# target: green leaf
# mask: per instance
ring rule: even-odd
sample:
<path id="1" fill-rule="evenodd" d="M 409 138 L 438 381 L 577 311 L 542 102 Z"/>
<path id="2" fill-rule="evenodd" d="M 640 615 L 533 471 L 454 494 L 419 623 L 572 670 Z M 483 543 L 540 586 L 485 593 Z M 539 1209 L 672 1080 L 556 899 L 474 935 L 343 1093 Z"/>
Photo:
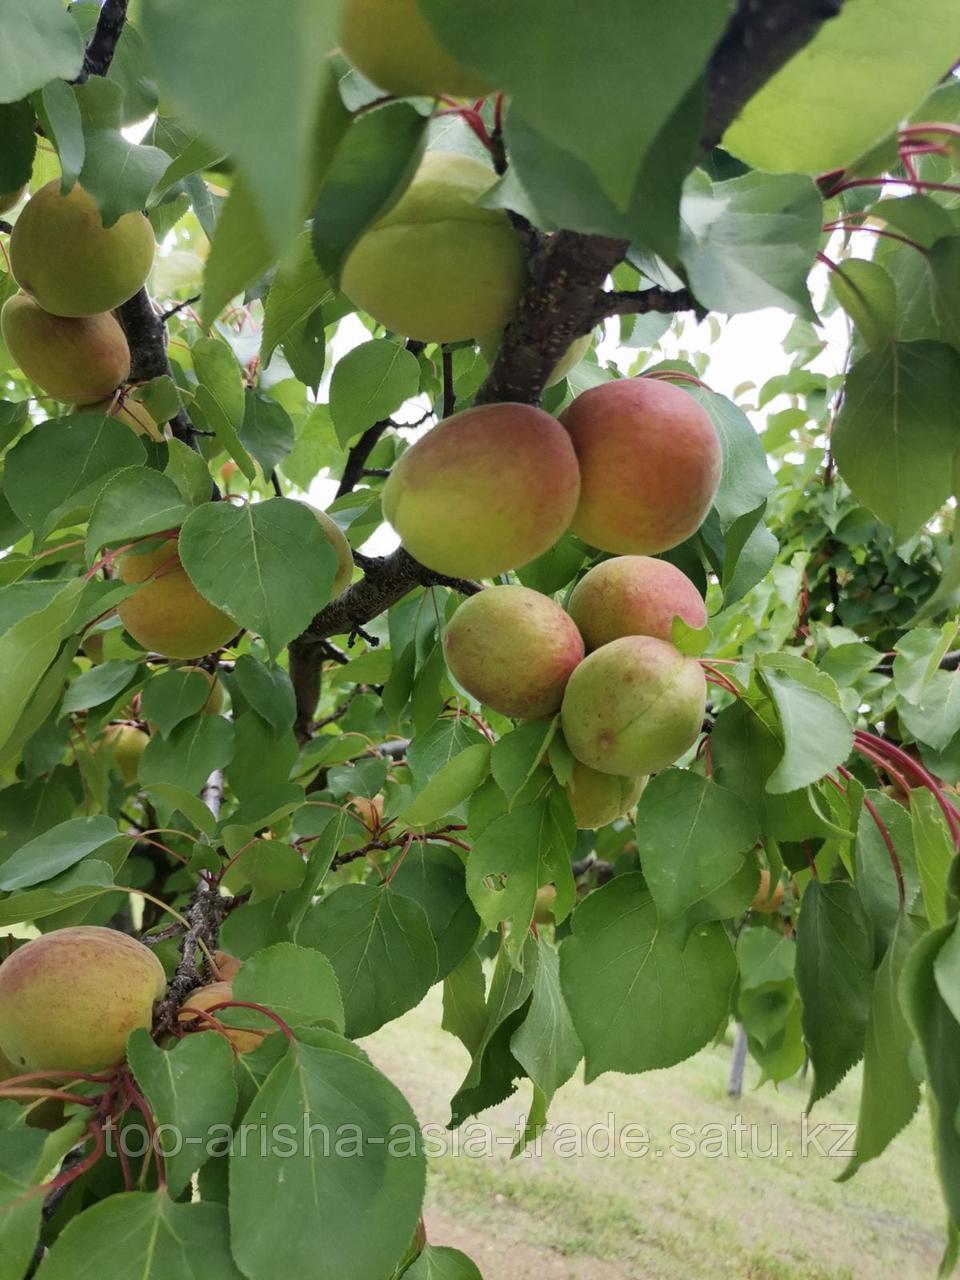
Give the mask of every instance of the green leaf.
<path id="1" fill-rule="evenodd" d="M 322 184 L 314 211 L 312 229 L 313 251 L 322 269 L 334 280 L 338 280 L 344 260 L 364 230 L 397 199 L 409 183 L 423 154 L 428 118 L 408 103 L 393 102 L 355 117 L 340 142 Z M 267 347 L 267 331 L 265 326 L 263 344 Z"/>
<path id="2" fill-rule="evenodd" d="M 445 979 L 460 963 L 476 941 L 480 926 L 479 918 L 467 895 L 463 860 L 454 849 L 441 844 L 419 842 L 411 847 L 393 874 L 390 883 L 395 892 L 408 896 L 420 904 L 426 914 L 438 953 L 438 979 Z"/>
<path id="3" fill-rule="evenodd" d="M 47 135 L 55 142 L 61 166 L 61 181 L 69 190 L 79 176 L 84 163 L 85 147 L 81 116 L 76 94 L 73 87 L 61 80 L 53 80 L 44 86 L 41 99 L 42 113 L 45 117 Z"/>
<path id="4" fill-rule="evenodd" d="M 146 1029 L 138 1028 L 131 1034 L 128 1044 L 128 1062 L 139 1086 L 150 1105 L 160 1130 L 174 1136 L 174 1142 L 164 1146 L 164 1169 L 171 1197 L 177 1198 L 211 1153 L 209 1144 L 213 1132 L 224 1134 L 233 1119 L 238 1097 L 233 1075 L 233 1056 L 228 1042 L 219 1034 L 191 1034 L 165 1051 L 156 1045 Z"/>
<path id="5" fill-rule="evenodd" d="M 928 251 L 927 260 L 931 272 L 934 311 L 938 321 L 942 340 L 960 351 L 960 304 L 957 299 L 960 288 L 960 236 L 950 236 L 936 241 Z"/>
<path id="6" fill-rule="evenodd" d="M 203 595 L 242 626 L 261 635 L 272 658 L 292 639 L 304 631 L 315 614 L 328 602 L 335 569 L 335 555 L 312 512 L 302 502 L 277 498 L 236 508 L 227 503 L 211 503 L 194 510 L 183 525 L 179 539 L 179 554 L 189 577 Z"/>
<path id="7" fill-rule="evenodd" d="M 410 827 L 423 827 L 455 810 L 477 790 L 489 773 L 491 752 L 489 744 L 478 742 L 466 747 L 441 766 L 399 815 L 401 821 Z"/>
<path id="8" fill-rule="evenodd" d="M 854 853 L 855 880 L 863 906 L 873 926 L 876 964 L 890 945 L 901 914 L 898 882 L 887 843 L 873 815 L 864 803 L 859 815 Z M 911 911 L 919 886 L 913 844 L 910 816 L 904 807 L 880 791 L 866 791 L 864 799 L 870 802 L 894 847 L 904 882 L 907 908 Z M 946 880 L 941 881 L 941 894 Z"/>
<path id="9" fill-rule="evenodd" d="M 753 847 L 760 835 L 759 823 L 737 796 L 708 779 L 684 770 L 670 769 L 654 777 L 647 787 L 637 813 L 636 836 L 642 870 L 662 921 L 674 920 L 704 902 L 742 869 L 745 854 Z"/>
<path id="10" fill-rule="evenodd" d="M 374 339 L 354 348 L 341 358 L 335 366 L 330 386 L 330 410 L 338 439 L 345 444 L 375 423 L 384 419 L 419 391 L 420 370 L 417 358 L 403 346 L 385 339 Z"/>
<path id="11" fill-rule="evenodd" d="M 572 1077 L 583 1055 L 583 1047 L 575 1029 L 560 986 L 559 954 L 556 948 L 541 936 L 537 938 L 538 959 L 529 1009 L 523 1022 L 510 1039 L 510 1049 L 541 1095 L 543 1117 L 555 1092 Z M 533 1140 L 542 1129 L 543 1123 L 532 1122 L 532 1113 L 522 1137 L 518 1139 L 514 1154 L 518 1153 L 527 1142 Z"/>
<path id="12" fill-rule="evenodd" d="M 248 389 L 245 398 L 245 413 L 239 436 L 241 445 L 259 462 L 264 473 L 267 477 L 290 454 L 295 442 L 293 421 L 282 405 L 272 397 L 256 390 Z"/>
<path id="13" fill-rule="evenodd" d="M 681 1062 L 707 1044 L 727 1020 L 737 964 L 728 938 L 721 924 L 700 924 L 685 942 L 659 924 L 655 904 L 639 875 L 627 872 L 588 896 L 573 914 L 572 934 L 560 947 L 562 989 L 586 1055 L 585 1079 L 589 1082 L 605 1071 L 640 1072 Z"/>
<path id="14" fill-rule="evenodd" d="M 179 527 L 191 510 L 184 502 L 180 492 L 173 480 L 161 473 L 141 466 L 127 468 L 114 474 L 101 489 L 92 510 L 86 536 L 86 556 L 88 564 L 92 564 L 101 549 L 111 543 L 129 542 L 141 537 Z"/>
<path id="15" fill-rule="evenodd" d="M 483 1280 L 480 1272 L 473 1262 L 464 1254 L 458 1250 L 448 1247 L 427 1245 L 414 1263 L 404 1274 L 405 1280 Z"/>
<path id="16" fill-rule="evenodd" d="M 118 835 L 117 825 L 113 817 L 99 816 L 72 819 L 56 826 L 27 843 L 5 861 L 0 872 L 0 890 L 14 890 L 45 882 L 74 865 L 89 854 L 99 849 Z"/>
<path id="17" fill-rule="evenodd" d="M 118 128 L 102 128 L 83 117 L 84 155 L 79 181 L 94 199 L 100 208 L 105 226 L 113 225 L 124 213 L 142 209 L 146 206 L 150 192 L 169 164 L 167 155 L 158 148 L 131 143 Z"/>
<path id="18" fill-rule="evenodd" d="M 213 432 L 246 477 L 252 481 L 256 474 L 253 462 L 238 440 L 245 413 L 245 398 L 240 369 L 229 347 L 219 338 L 203 338 L 194 344 L 191 352 L 198 381 L 192 411 L 199 425 Z"/>
<path id="19" fill-rule="evenodd" d="M 261 1004 L 269 1008 L 296 1031 L 304 1026 L 325 1025 L 339 1032 L 344 1030 L 344 1010 L 336 975 L 329 960 L 318 951 L 286 942 L 255 952 L 245 963 L 232 982 L 235 999 Z M 267 1024 L 265 1018 L 253 1010 L 229 1010 L 238 1024 L 262 1028 Z"/>
<path id="20" fill-rule="evenodd" d="M 881 351 L 893 338 L 895 328 L 897 304 L 896 289 L 892 276 L 880 263 L 871 260 L 851 258 L 843 261 L 829 275 L 830 282 L 837 299 L 868 346 L 874 351 Z"/>
<path id="21" fill-rule="evenodd" d="M 778 794 L 794 791 L 813 783 L 845 761 L 853 748 L 853 730 L 844 713 L 822 694 L 790 678 L 767 670 L 764 679 L 776 708 L 784 737 L 784 752 L 781 760 L 767 780 L 766 790 Z"/>
<path id="22" fill-rule="evenodd" d="M 118 1193 L 100 1201 L 69 1221 L 42 1264 L 43 1280 L 146 1280 L 196 1280 L 198 1260 L 202 1259 L 203 1280 L 242 1280 L 230 1254 L 228 1214 L 225 1206 L 213 1203 L 174 1203 L 164 1191 Z"/>
<path id="23" fill-rule="evenodd" d="M 61 586 L 43 607 L 21 618 L 0 637 L 0 669 L 5 673 L 0 685 L 0 746 L 6 745 L 17 728 L 18 722 L 49 666 L 55 659 L 75 613 L 84 584 L 81 579 L 74 579 Z M 64 681 L 52 690 L 51 707 L 59 699 Z"/>
<path id="24" fill-rule="evenodd" d="M 0 0 L 0 26 L 5 36 L 0 54 L 0 102 L 12 103 L 43 87 L 47 82 L 56 79 L 73 80 L 78 74 L 83 63 L 84 45 L 77 26 L 58 0 L 40 0 L 25 6 L 20 0 Z"/>
<path id="25" fill-rule="evenodd" d="M 862 1056 L 870 1007 L 874 953 L 872 929 L 854 885 L 843 883 L 822 883 L 813 879 L 804 891 L 798 928 L 797 977 L 802 1003 L 803 1028 L 814 1075 L 809 1107 L 831 1092 Z"/>
<path id="26" fill-rule="evenodd" d="M 955 672 L 936 670 L 924 685 L 919 703 L 904 701 L 899 702 L 899 711 L 902 722 L 914 737 L 938 751 L 943 751 L 960 729 L 960 683 Z"/>
<path id="27" fill-rule="evenodd" d="M 228 765 L 234 753 L 234 725 L 226 719 L 217 715 L 200 714 L 174 728 L 166 738 L 159 735 L 152 736 L 140 759 L 138 777 L 142 785 L 168 784 L 195 794 L 199 792 L 212 772 Z"/>
<path id="28" fill-rule="evenodd" d="M 78 676 L 68 688 L 61 703 L 60 714 L 64 716 L 76 711 L 89 709 L 113 700 L 132 682 L 139 669 L 136 663 L 117 660 L 110 660 L 92 668 Z"/>
<path id="29" fill-rule="evenodd" d="M 202 710 L 211 696 L 211 684 L 200 671 L 167 669 L 151 677 L 144 686 L 141 696 L 141 717 L 157 727 L 162 737 L 167 737 L 176 726 Z"/>
<path id="30" fill-rule="evenodd" d="M 704 388 L 684 383 L 683 388 L 706 410 L 720 438 L 723 452 L 723 470 L 720 484 L 714 499 L 714 507 L 719 518 L 721 528 L 726 534 L 737 519 L 760 508 L 774 487 L 774 481 L 761 440 L 746 414 L 730 399 Z"/>
<path id="31" fill-rule="evenodd" d="M 512 97 L 510 119 L 515 115 L 587 165 L 617 209 L 626 210 L 644 160 L 664 125 L 696 82 L 729 17 L 727 6 L 717 0 L 678 0 L 637 5 L 630 0 L 609 0 L 600 25 L 594 12 L 573 0 L 532 0 L 521 11 L 509 0 L 489 0 L 482 10 L 468 11 L 456 0 L 421 0 L 420 8 L 454 55 Z M 656 57 L 647 58 L 642 79 L 636 76 L 636 50 L 656 50 Z M 597 93 L 598 84 L 606 85 L 605 93 Z"/>
<path id="32" fill-rule="evenodd" d="M 291 1135 L 285 1150 L 276 1146 L 264 1158 L 259 1141 L 235 1145 L 230 1160 L 230 1195 L 233 1253 L 248 1280 L 271 1280 L 283 1274 L 303 1280 L 342 1280 L 344 1275 L 388 1278 L 409 1243 L 419 1219 L 424 1192 L 425 1164 L 416 1117 L 397 1088 L 345 1044 L 326 1034 L 321 1048 L 297 1040 L 265 1080 L 244 1118 L 257 1134 L 262 1124 L 270 1134 Z M 262 1213 L 264 1184 L 283 1186 L 283 1194 L 270 1214 Z"/>
<path id="33" fill-rule="evenodd" d="M 386 886 L 348 884 L 332 893 L 309 912 L 300 927 L 297 941 L 303 946 L 314 947 L 328 957 L 338 978 L 346 1017 L 346 1033 L 352 1038 L 367 1035 L 419 1003 L 437 977 L 437 951 L 426 914 L 420 904 Z"/>
<path id="34" fill-rule="evenodd" d="M 493 747 L 491 754 L 491 768 L 494 779 L 510 803 L 519 795 L 543 760 L 557 731 L 559 720 L 555 717 L 547 721 L 535 721 L 520 726 L 500 738 Z"/>
<path id="35" fill-rule="evenodd" d="M 910 811 L 918 871 L 927 918 L 932 929 L 940 929 L 947 922 L 946 889 L 948 875 L 955 853 L 954 844 L 942 812 L 935 796 L 926 789 L 921 788 L 911 792 Z"/>
<path id="36" fill-rule="evenodd" d="M 916 532 L 944 504 L 950 492 L 952 463 L 960 442 L 954 406 L 960 401 L 960 353 L 948 346 L 930 341 L 898 342 L 882 352 L 868 354 L 857 361 L 847 376 L 843 404 L 832 433 L 832 447 L 839 470 L 856 497 L 892 528 L 898 543 Z"/>
<path id="37" fill-rule="evenodd" d="M 821 232 L 822 202 L 814 182 L 798 175 L 773 176 L 756 172 L 713 185 L 702 171 L 690 177 L 681 206 L 681 259 L 686 267 L 693 293 L 704 308 L 730 313 L 747 312 L 773 306 L 812 320 L 815 316 L 806 281 L 815 258 Z"/>
<path id="38" fill-rule="evenodd" d="M 243 654 L 237 660 L 234 667 L 234 679 L 242 695 L 258 715 L 280 732 L 293 726 L 296 712 L 294 691 L 288 673 L 279 666 L 266 666 L 251 655 Z"/>
<path id="39" fill-rule="evenodd" d="M 951 51 L 960 45 L 960 14 L 951 0 L 929 0 L 920 11 L 903 7 L 898 0 L 847 0 L 838 16 L 826 21 L 812 41 L 798 53 L 752 97 L 723 137 L 723 146 L 755 168 L 773 172 L 823 173 L 845 168 L 880 140 L 920 103 L 951 62 Z M 906 60 L 902 52 L 909 46 L 911 56 Z"/>
<path id="40" fill-rule="evenodd" d="M 107 862 L 92 858 L 85 860 L 42 887 L 15 893 L 0 902 L 0 927 L 36 920 L 98 897 L 113 886 L 115 875 L 112 867 Z"/>
<path id="41" fill-rule="evenodd" d="M 15 514 L 41 538 L 62 525 L 87 515 L 110 475 L 124 468 L 142 465 L 145 459 L 143 446 L 130 429 L 122 423 L 99 413 L 81 412 L 47 422 L 24 435 L 6 456 L 4 492 Z"/>
<path id="42" fill-rule="evenodd" d="M 257 0 L 238 0 L 226 11 L 217 7 L 198 7 L 189 0 L 147 0 L 142 9 L 141 26 L 157 68 L 161 88 L 202 136 L 237 158 L 263 219 L 266 241 L 277 254 L 299 230 L 311 196 L 317 131 L 323 128 L 328 53 L 337 42 L 340 2 L 317 5 L 311 0 L 294 0 L 285 7 L 283 23 L 277 23 L 276 14 Z"/>
<path id="43" fill-rule="evenodd" d="M 37 136 L 35 129 L 36 117 L 29 101 L 23 101 L 0 106 L 0 136 L 4 136 L 4 147 L 0 157 L 0 192 L 13 193 L 29 182 L 33 166 Z"/>
<path id="44" fill-rule="evenodd" d="M 169 811 L 179 810 L 187 821 L 210 839 L 214 836 L 217 824 L 216 819 L 207 806 L 198 796 L 177 785 L 162 781 L 149 783 L 144 789 L 154 803 L 160 803 L 168 807 Z"/>
<path id="45" fill-rule="evenodd" d="M 164 474 L 174 481 L 185 502 L 192 507 L 209 500 L 211 493 L 211 482 L 209 470 L 203 458 L 187 445 L 174 438 L 167 440 L 168 459 Z"/>
<path id="46" fill-rule="evenodd" d="M 261 363 L 264 368 L 268 365 L 276 348 L 294 330 L 311 316 L 322 303 L 332 301 L 335 293 L 313 254 L 310 231 L 304 231 L 298 237 L 294 245 L 281 263 L 270 287 L 264 307 L 264 320 L 260 351 Z"/>

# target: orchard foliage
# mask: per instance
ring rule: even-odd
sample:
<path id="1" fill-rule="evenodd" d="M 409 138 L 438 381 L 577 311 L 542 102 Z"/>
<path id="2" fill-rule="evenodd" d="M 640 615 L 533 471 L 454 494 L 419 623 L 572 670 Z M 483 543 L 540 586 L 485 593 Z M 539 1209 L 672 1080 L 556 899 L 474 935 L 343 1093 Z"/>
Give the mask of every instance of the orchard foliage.
<path id="1" fill-rule="evenodd" d="M 476 1280 L 471 1261 L 427 1237 L 421 1216 L 427 1159 L 411 1107 L 357 1043 L 443 985 L 443 1024 L 471 1059 L 449 1109 L 454 1127 L 531 1082 L 524 1144 L 548 1126 L 552 1095 L 574 1075 L 671 1067 L 740 1022 L 765 1082 L 788 1080 L 809 1060 L 813 1106 L 862 1060 L 862 1094 L 852 1175 L 886 1148 L 926 1099 L 947 1208 L 946 1274 L 960 1244 L 960 879 L 957 478 L 960 473 L 960 86 L 956 0 L 769 0 L 765 6 L 721 0 L 232 0 L 0 1 L 0 536 L 0 1071 L 0 1280 L 40 1277 Z M 730 318 L 774 307 L 791 318 L 780 369 L 725 396 L 710 387 L 709 350 Z M 387 520 L 404 544 L 385 556 L 363 548 Z M 137 1126 L 149 1136 L 134 1156 L 108 1140 Z M 248 1125 L 254 1141 L 208 1143 Z"/>

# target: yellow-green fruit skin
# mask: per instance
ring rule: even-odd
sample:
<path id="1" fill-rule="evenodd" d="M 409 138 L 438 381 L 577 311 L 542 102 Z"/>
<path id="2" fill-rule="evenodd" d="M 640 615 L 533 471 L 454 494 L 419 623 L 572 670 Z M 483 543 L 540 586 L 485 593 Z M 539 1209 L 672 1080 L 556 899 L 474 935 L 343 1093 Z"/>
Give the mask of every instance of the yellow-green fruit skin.
<path id="1" fill-rule="evenodd" d="M 22 186 L 16 190 L 8 193 L 0 194 L 0 214 L 6 213 L 15 207 L 26 190 L 26 186 Z"/>
<path id="2" fill-rule="evenodd" d="M 336 569 L 331 590 L 331 599 L 340 596 L 350 585 L 352 580 L 354 564 L 352 552 L 349 542 L 335 521 L 324 511 L 311 507 L 313 512 L 336 556 Z"/>
<path id="3" fill-rule="evenodd" d="M 233 999 L 232 983 L 228 980 L 221 980 L 196 989 L 190 993 L 182 1005 L 178 1020 L 182 1023 L 193 1023 L 200 1027 L 216 1032 L 211 1023 L 197 1018 L 189 1013 L 190 1009 L 210 1010 L 216 1005 Z M 231 1027 L 225 1027 L 227 1037 L 238 1053 L 245 1053 L 254 1050 L 262 1043 L 263 1037 L 255 1031 L 247 1031 Z M 213 1010 L 212 1017 L 218 1017 L 222 1011 Z"/>
<path id="4" fill-rule="evenodd" d="M 99 208 L 91 196 L 76 183 L 67 196 L 61 196 L 59 179 L 40 188 L 24 207 L 16 221 L 10 239 L 10 265 L 16 281 L 46 312 L 63 317 L 86 317 L 113 310 L 134 295 L 144 283 L 154 262 L 155 241 L 150 222 L 139 212 L 124 213 L 110 228 L 104 227 Z"/>
<path id="5" fill-rule="evenodd" d="M 396 96 L 434 96 L 479 97 L 487 95 L 493 88 L 477 73 L 461 65 L 442 46 L 423 16 L 415 0 L 346 0 L 341 21 L 340 41 L 342 50 L 358 70 L 386 92 Z"/>
<path id="6" fill-rule="evenodd" d="M 679 615 L 691 628 L 700 629 L 706 625 L 707 615 L 704 601 L 690 579 L 669 562 L 642 556 L 621 556 L 603 562 L 589 570 L 575 587 L 568 604 L 568 610 L 582 633 L 588 651 L 627 635 L 648 635 L 667 641 L 671 640 L 673 618 Z"/>
<path id="7" fill-rule="evenodd" d="M 407 450 L 394 467 L 383 489 L 383 511 L 411 555 L 434 571 L 456 577 L 483 578 L 520 567 L 549 549 L 568 527 L 579 498 L 579 472 L 569 437 L 557 420 L 536 407 L 508 403 L 474 407 L 444 420 Z"/>
<path id="8" fill-rule="evenodd" d="M 166 657 L 183 658 L 198 658 L 222 647 L 237 634 L 239 628 L 235 622 L 205 599 L 195 588 L 180 563 L 174 538 L 143 554 L 129 553 L 119 558 L 117 568 L 123 583 L 144 583 L 143 588 L 119 604 L 117 611 L 126 631 L 145 648 Z"/>
<path id="9" fill-rule="evenodd" d="M 24 374 L 48 396 L 65 403 L 86 406 L 111 397 L 118 386 L 127 379 L 130 369 L 130 352 L 124 332 L 110 313 L 67 319 L 47 313 L 30 297 L 22 293 L 8 299 L 0 314 L 0 327 L 10 355 Z"/>
<path id="10" fill-rule="evenodd" d="M 593 334 L 586 334 L 574 340 L 554 367 L 545 384 L 545 388 L 549 389 L 564 379 L 583 358 L 591 346 Z M 478 339 L 479 350 L 488 364 L 492 364 L 503 336 L 503 331 L 499 329 Z"/>
<path id="11" fill-rule="evenodd" d="M 349 299 L 385 327 L 408 338 L 431 342 L 451 342 L 469 339 L 506 324 L 524 283 L 524 261 L 520 243 L 503 210 L 482 208 L 475 202 L 497 181 L 493 169 L 473 158 L 449 152 L 428 153 L 403 197 L 362 235 L 345 261 L 341 287 Z"/>
<path id="12" fill-rule="evenodd" d="M 631 636 L 612 641 L 587 656 L 574 672 L 567 685 L 562 706 L 562 730 L 570 750 L 580 762 L 603 773 L 632 777 L 653 773 L 670 765 L 692 747 L 701 729 L 705 708 L 706 683 L 699 662 L 680 653 L 673 645 L 655 638 Z"/>
<path id="13" fill-rule="evenodd" d="M 124 1060 L 128 1035 L 137 1027 L 151 1028 L 154 1004 L 166 989 L 164 970 L 155 956 L 137 940 L 116 931 L 89 925 L 58 930 L 24 944 L 0 966 L 0 1049 L 20 1071 L 97 1071 L 120 1064 Z"/>
<path id="14" fill-rule="evenodd" d="M 158 423 L 141 402 L 127 398 L 121 403 L 117 397 L 89 406 L 91 410 L 99 411 L 129 427 L 137 436 L 147 436 L 157 441 L 163 441 L 163 433 Z"/>
<path id="15" fill-rule="evenodd" d="M 487 706 L 505 716 L 527 719 L 549 714 L 560 707 L 565 686 L 584 653 L 582 638 L 568 615 L 551 598 L 523 586 L 493 586 L 465 600 L 453 616 L 444 635 L 444 652 L 449 670 L 462 687 Z"/>
<path id="16" fill-rule="evenodd" d="M 186 666 L 178 669 L 182 673 L 187 674 L 198 673 L 207 681 L 210 691 L 206 700 L 201 709 L 201 714 L 218 714 L 222 711 L 224 702 L 224 693 L 223 686 L 219 680 L 204 668 L 197 666 Z"/>
<path id="17" fill-rule="evenodd" d="M 572 784 L 566 790 L 578 829 L 597 829 L 607 825 L 633 808 L 639 799 L 647 782 L 647 777 L 631 778 L 621 777 L 598 771 L 574 760 Z"/>
<path id="18" fill-rule="evenodd" d="M 132 786 L 137 782 L 139 761 L 149 741 L 149 735 L 136 726 L 123 724 L 108 727 L 103 734 L 101 740 L 112 756 L 117 769 L 127 786 Z"/>

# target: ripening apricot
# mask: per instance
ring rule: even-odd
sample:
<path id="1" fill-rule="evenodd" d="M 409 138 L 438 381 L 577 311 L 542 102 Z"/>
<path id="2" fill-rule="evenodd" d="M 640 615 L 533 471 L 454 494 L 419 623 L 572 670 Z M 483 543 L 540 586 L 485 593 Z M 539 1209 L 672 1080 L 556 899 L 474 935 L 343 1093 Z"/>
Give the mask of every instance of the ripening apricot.
<path id="1" fill-rule="evenodd" d="M 167 987 L 164 970 L 154 954 L 134 938 L 114 930 L 93 926 L 78 926 L 59 930 L 27 942 L 0 965 L 0 1050 L 22 1072 L 51 1070 L 96 1071 L 119 1064 L 125 1056 L 127 1039 L 133 1029 L 152 1026 L 153 1006 Z"/>
<path id="2" fill-rule="evenodd" d="M 235 622 L 204 598 L 195 588 L 183 568 L 178 555 L 176 539 L 170 538 L 142 554 L 131 552 L 118 558 L 117 569 L 123 583 L 144 583 L 143 588 L 119 604 L 117 611 L 126 630 L 144 648 L 163 656 L 179 658 L 197 658 L 222 647 L 237 634 L 239 628 Z"/>
<path id="3" fill-rule="evenodd" d="M 27 189 L 25 185 L 11 192 L 0 194 L 0 214 L 6 213 L 15 207 Z"/>
<path id="4" fill-rule="evenodd" d="M 595 649 L 611 641 L 627 635 L 648 635 L 667 641 L 671 640 L 673 618 L 678 615 L 692 628 L 699 629 L 706 625 L 707 617 L 704 601 L 691 580 L 669 562 L 644 556 L 621 556 L 602 562 L 588 571 L 573 590 L 567 608 L 581 632 L 588 650 Z"/>
<path id="5" fill-rule="evenodd" d="M 150 223 L 140 211 L 123 214 L 110 228 L 104 226 L 98 204 L 76 183 L 67 196 L 61 195 L 59 179 L 40 188 L 24 207 L 16 221 L 10 239 L 10 264 L 16 281 L 46 312 L 63 317 L 89 317 L 114 309 L 134 295 L 145 282 L 153 263 L 156 243 Z"/>
<path id="6" fill-rule="evenodd" d="M 387 93 L 400 97 L 417 95 L 426 96 L 483 97 L 493 89 L 479 74 L 460 64 L 442 45 L 422 14 L 416 0 L 346 0 L 341 21 L 340 43 L 343 51 L 357 69 Z"/>
<path id="7" fill-rule="evenodd" d="M 765 867 L 760 869 L 760 879 L 757 893 L 750 905 L 750 909 L 762 914 L 772 914 L 778 911 L 783 901 L 785 894 L 785 887 L 782 881 L 777 881 L 771 890 L 771 880 L 770 871 Z"/>
<path id="8" fill-rule="evenodd" d="M 579 489 L 577 462 L 569 437 L 558 421 L 537 407 L 508 403 L 473 407 L 444 420 L 406 451 L 393 468 L 383 490 L 383 511 L 411 554 L 433 571 L 457 577 L 488 577 L 522 566 L 549 549 L 567 528 L 576 508 Z"/>
<path id="9" fill-rule="evenodd" d="M 196 1030 L 207 1028 L 216 1031 L 209 1020 L 191 1016 L 191 1010 L 211 1011 L 211 1017 L 219 1018 L 219 1014 L 226 1011 L 216 1010 L 212 1007 L 233 999 L 233 990 L 231 981 L 221 980 L 196 989 L 189 994 L 181 1006 L 178 1021 Z M 264 1037 L 259 1031 L 234 1028 L 222 1024 L 227 1037 L 237 1053 L 247 1053 L 259 1047 Z"/>
<path id="10" fill-rule="evenodd" d="M 523 586 L 493 586 L 463 601 L 446 628 L 443 644 L 445 657 L 452 676 L 473 696 L 502 715 L 527 719 L 549 714 L 559 708 L 568 679 L 584 655 L 583 640 L 569 616 L 551 598 Z"/>
<path id="11" fill-rule="evenodd" d="M 351 584 L 354 566 L 352 551 L 349 542 L 337 524 L 326 512 L 310 506 L 327 540 L 333 549 L 336 557 L 336 569 L 331 590 L 331 599 L 341 595 Z"/>
<path id="12" fill-rule="evenodd" d="M 631 778 L 602 773 L 574 760 L 572 784 L 566 790 L 577 827 L 581 829 L 597 829 L 607 825 L 633 808 L 639 799 L 646 785 L 647 777 Z"/>
<path id="13" fill-rule="evenodd" d="M 27 378 L 37 384 L 44 394 L 68 404 L 90 405 L 113 396 L 115 389 L 129 377 L 130 353 L 124 332 L 110 313 L 67 319 L 49 314 L 27 295 L 20 292 L 6 301 L 0 314 L 3 338 L 13 359 Z"/>
<path id="14" fill-rule="evenodd" d="M 698 662 L 680 653 L 673 645 L 655 638 L 631 636 L 612 641 L 587 656 L 570 677 L 562 704 L 562 728 L 567 743 L 577 760 L 600 772 L 630 777 L 655 772 L 673 763 L 694 744 L 701 728 L 705 709 L 705 678 Z"/>
<path id="15" fill-rule="evenodd" d="M 341 289 L 354 304 L 389 329 L 408 338 L 431 342 L 451 342 L 470 339 L 507 323 L 524 280 L 524 260 L 519 240 L 503 210 L 482 208 L 477 202 L 497 180 L 494 170 L 480 161 L 454 152 L 429 152 L 407 190 L 358 240 L 344 264 Z"/>
<path id="16" fill-rule="evenodd" d="M 581 496 L 571 529 L 589 545 L 617 554 L 655 554 L 674 547 L 695 533 L 708 513 L 721 478 L 722 456 L 720 441 L 707 413 L 690 394 L 659 379 L 641 378 L 615 380 L 583 392 L 560 416 L 570 432 L 581 470 Z"/>
<path id="17" fill-rule="evenodd" d="M 135 725 L 127 724 L 110 725 L 104 730 L 99 741 L 112 758 L 117 769 L 127 786 L 133 786 L 137 781 L 140 758 L 149 742 L 149 735 Z"/>

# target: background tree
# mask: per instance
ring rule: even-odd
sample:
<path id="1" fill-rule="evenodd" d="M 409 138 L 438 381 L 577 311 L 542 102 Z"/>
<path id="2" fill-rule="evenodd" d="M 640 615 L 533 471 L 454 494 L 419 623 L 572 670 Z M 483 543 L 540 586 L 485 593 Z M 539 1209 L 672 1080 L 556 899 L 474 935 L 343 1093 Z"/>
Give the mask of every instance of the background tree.
<path id="1" fill-rule="evenodd" d="M 467 1257 L 425 1237 L 423 1149 L 411 1108 L 355 1043 L 444 984 L 444 1024 L 472 1056 L 450 1111 L 455 1126 L 533 1081 L 524 1144 L 544 1129 L 553 1093 L 578 1070 L 640 1072 L 685 1060 L 737 1020 L 766 1080 L 788 1080 L 810 1059 L 813 1105 L 864 1060 L 857 1147 L 845 1176 L 882 1153 L 927 1095 L 948 1219 L 944 1274 L 956 1263 L 960 1217 L 960 937 L 956 927 L 960 702 L 956 680 L 960 563 L 952 540 L 960 391 L 957 8 L 938 0 L 909 15 L 891 0 L 612 0 L 599 7 L 568 0 L 317 0 L 76 4 L 17 0 L 0 7 L 3 360 L 0 604 L 0 925 L 9 933 L 0 976 L 0 1276 L 313 1277 L 476 1277 Z M 782 373 L 726 399 L 705 382 L 705 351 L 728 317 L 775 307 L 792 316 Z M 824 325 L 842 313 L 850 348 L 841 373 L 831 368 Z M 387 517 L 404 544 L 382 556 L 360 551 Z M 612 336 L 637 353 L 629 378 L 607 354 Z M 338 486 L 327 512 L 311 510 L 327 476 Z"/>

